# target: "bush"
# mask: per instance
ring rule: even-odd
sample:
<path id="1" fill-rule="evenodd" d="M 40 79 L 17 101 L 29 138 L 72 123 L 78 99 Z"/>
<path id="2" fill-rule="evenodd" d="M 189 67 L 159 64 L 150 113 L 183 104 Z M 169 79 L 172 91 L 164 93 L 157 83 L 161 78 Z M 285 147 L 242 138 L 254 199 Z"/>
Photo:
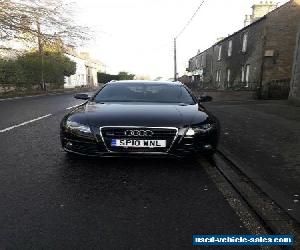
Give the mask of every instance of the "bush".
<path id="1" fill-rule="evenodd" d="M 15 61 L 11 60 L 8 60 L 0 59 L 0 84 L 15 84 L 17 80 L 17 74 L 16 76 L 17 69 Z"/>
<path id="2" fill-rule="evenodd" d="M 107 83 L 113 80 L 119 80 L 119 76 L 117 75 L 112 75 L 105 73 L 99 72 L 97 73 L 98 83 Z"/>
<path id="3" fill-rule="evenodd" d="M 0 61 L 0 84 L 6 84 L 29 85 L 37 85 L 41 83 L 42 75 L 42 71 L 44 76 L 44 83 L 54 83 L 64 85 L 64 76 L 69 76 L 75 74 L 76 70 L 76 63 L 72 61 L 61 53 L 59 52 L 45 52 L 42 64 L 42 59 L 41 55 L 37 52 L 33 52 L 22 55 L 15 59 L 10 59 L 6 60 L 2 59 Z"/>
<path id="4" fill-rule="evenodd" d="M 119 72 L 119 74 L 117 75 L 113 75 L 105 73 L 100 72 L 99 71 L 97 75 L 98 79 L 98 83 L 107 83 L 113 80 L 133 80 L 135 76 L 135 75 L 127 73 L 128 72 Z"/>

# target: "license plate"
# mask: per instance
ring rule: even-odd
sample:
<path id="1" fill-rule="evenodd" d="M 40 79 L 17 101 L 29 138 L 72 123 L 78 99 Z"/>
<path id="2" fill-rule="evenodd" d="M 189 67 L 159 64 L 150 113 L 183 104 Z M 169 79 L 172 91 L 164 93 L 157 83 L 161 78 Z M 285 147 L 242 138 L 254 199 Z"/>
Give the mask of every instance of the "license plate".
<path id="1" fill-rule="evenodd" d="M 125 139 L 112 139 L 111 144 L 112 147 L 137 148 L 165 148 L 166 146 L 166 140 L 143 140 Z"/>

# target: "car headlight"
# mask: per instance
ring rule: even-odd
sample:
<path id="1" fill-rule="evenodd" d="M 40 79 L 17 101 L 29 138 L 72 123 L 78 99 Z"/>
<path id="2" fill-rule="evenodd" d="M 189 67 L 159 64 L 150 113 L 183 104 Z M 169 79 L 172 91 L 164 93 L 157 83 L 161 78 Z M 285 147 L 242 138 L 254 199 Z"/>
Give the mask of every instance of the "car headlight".
<path id="1" fill-rule="evenodd" d="M 79 131 L 83 133 L 91 133 L 91 130 L 89 126 L 82 124 L 72 121 L 69 121 L 69 119 L 66 123 L 66 128 L 71 129 L 69 130 Z"/>
<path id="2" fill-rule="evenodd" d="M 193 136 L 198 133 L 204 133 L 210 131 L 214 126 L 215 125 L 211 123 L 207 123 L 196 127 L 193 127 L 189 128 L 187 132 L 186 131 L 186 136 Z"/>

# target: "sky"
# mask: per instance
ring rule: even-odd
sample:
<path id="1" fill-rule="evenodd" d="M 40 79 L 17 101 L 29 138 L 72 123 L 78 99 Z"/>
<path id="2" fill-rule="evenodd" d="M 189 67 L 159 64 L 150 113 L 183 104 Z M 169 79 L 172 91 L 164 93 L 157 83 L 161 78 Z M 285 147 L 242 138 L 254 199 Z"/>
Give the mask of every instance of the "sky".
<path id="1" fill-rule="evenodd" d="M 201 0 L 90 0 L 74 0 L 76 5 L 74 16 L 78 24 L 89 26 L 93 32 L 93 39 L 81 49 L 90 52 L 91 56 L 107 65 L 107 73 L 115 73 L 126 71 L 138 75 L 149 76 L 153 79 L 159 76 L 167 78 L 173 77 L 173 40 L 191 17 L 202 1 Z M 204 50 L 214 44 L 218 38 L 227 36 L 243 28 L 244 19 L 246 14 L 251 14 L 251 6 L 261 0 L 206 0 L 197 15 L 184 32 L 178 37 L 177 42 L 178 72 L 183 74 L 190 58 L 197 54 L 198 50 Z M 281 5 L 287 0 L 274 0 Z"/>

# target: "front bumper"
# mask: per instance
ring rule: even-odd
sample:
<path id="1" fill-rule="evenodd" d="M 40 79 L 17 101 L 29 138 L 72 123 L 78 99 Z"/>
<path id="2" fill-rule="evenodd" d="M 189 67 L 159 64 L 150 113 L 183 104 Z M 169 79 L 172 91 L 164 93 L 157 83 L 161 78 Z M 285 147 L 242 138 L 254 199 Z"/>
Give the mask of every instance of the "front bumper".
<path id="1" fill-rule="evenodd" d="M 167 150 L 157 151 L 150 150 L 136 151 L 132 150 L 112 151 L 107 146 L 107 140 L 104 140 L 99 128 L 92 128 L 92 134 L 87 136 L 82 134 L 75 134 L 62 128 L 61 133 L 61 143 L 64 150 L 71 153 L 87 156 L 114 157 L 185 157 L 197 154 L 206 154 L 215 151 L 217 147 L 219 136 L 218 129 L 213 129 L 206 133 L 200 134 L 190 137 L 182 135 L 177 133 L 172 142 Z"/>

